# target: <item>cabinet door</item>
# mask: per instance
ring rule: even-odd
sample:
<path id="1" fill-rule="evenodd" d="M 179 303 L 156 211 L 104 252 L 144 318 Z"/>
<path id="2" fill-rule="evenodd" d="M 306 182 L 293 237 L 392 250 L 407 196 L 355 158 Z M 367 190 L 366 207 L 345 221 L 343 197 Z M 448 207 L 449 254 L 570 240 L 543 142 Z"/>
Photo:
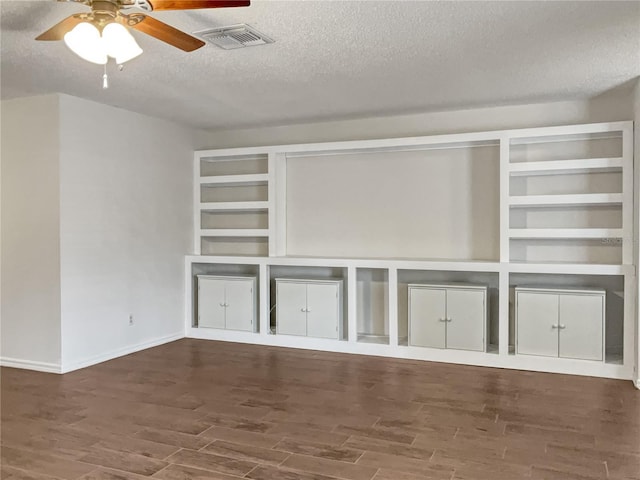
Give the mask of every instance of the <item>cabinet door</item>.
<path id="1" fill-rule="evenodd" d="M 202 278 L 198 278 L 198 327 L 218 328 L 225 329 L 225 281 L 220 279 Z"/>
<path id="2" fill-rule="evenodd" d="M 226 308 L 226 328 L 233 330 L 252 331 L 254 320 L 254 309 L 253 280 L 233 280 L 226 282 L 225 298 Z"/>
<path id="3" fill-rule="evenodd" d="M 446 324 L 445 320 L 446 316 L 446 290 L 444 289 L 409 287 L 409 344 L 413 346 L 445 348 Z"/>
<path id="4" fill-rule="evenodd" d="M 517 297 L 517 353 L 544 356 L 558 357 L 558 294 L 518 292 Z"/>
<path id="5" fill-rule="evenodd" d="M 303 336 L 307 334 L 306 321 L 306 301 L 307 287 L 305 283 L 283 282 L 277 282 L 276 295 L 276 329 L 278 334 L 299 335 Z"/>
<path id="6" fill-rule="evenodd" d="M 315 284 L 311 283 L 307 285 L 307 335 L 313 337 L 338 339 L 339 301 L 339 288 L 337 284 Z"/>
<path id="7" fill-rule="evenodd" d="M 600 295 L 580 295 L 562 294 L 559 298 L 559 357 L 590 360 L 603 360 L 603 309 L 604 298 Z"/>
<path id="8" fill-rule="evenodd" d="M 485 292 L 480 290 L 447 289 L 447 303 L 446 312 L 448 321 L 446 328 L 446 348 L 480 351 L 485 351 L 484 338 L 486 329 L 485 306 Z"/>

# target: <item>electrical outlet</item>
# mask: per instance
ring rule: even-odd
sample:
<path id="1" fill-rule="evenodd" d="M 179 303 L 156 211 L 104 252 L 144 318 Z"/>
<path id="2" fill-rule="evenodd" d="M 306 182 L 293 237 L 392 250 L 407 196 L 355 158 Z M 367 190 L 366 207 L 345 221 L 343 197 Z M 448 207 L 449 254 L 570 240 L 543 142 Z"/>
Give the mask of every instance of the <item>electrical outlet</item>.
<path id="1" fill-rule="evenodd" d="M 134 325 L 134 319 L 132 314 L 130 314 L 129 317 L 129 324 L 130 326 Z"/>

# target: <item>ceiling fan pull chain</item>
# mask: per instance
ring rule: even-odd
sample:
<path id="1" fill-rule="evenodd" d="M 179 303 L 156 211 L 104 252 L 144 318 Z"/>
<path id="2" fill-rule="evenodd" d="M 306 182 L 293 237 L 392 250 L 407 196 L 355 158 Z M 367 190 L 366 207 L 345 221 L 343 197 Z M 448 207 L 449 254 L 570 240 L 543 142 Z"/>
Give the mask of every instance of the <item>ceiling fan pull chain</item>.
<path id="1" fill-rule="evenodd" d="M 107 65 L 105 62 L 104 66 L 103 83 L 103 89 L 107 89 L 109 88 L 107 70 Z"/>

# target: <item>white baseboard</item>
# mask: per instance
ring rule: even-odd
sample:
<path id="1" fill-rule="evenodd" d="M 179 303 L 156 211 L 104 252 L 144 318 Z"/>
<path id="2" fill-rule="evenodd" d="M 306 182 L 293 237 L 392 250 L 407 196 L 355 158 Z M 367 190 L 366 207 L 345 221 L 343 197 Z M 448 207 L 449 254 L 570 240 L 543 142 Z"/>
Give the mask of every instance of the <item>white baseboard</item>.
<path id="1" fill-rule="evenodd" d="M 187 338 L 194 338 L 221 341 L 275 346 L 291 348 L 376 356 L 489 367 L 597 377 L 631 380 L 634 376 L 630 368 L 623 365 L 605 363 L 596 361 L 504 354 L 459 350 L 365 343 L 298 336 L 280 335 L 208 328 L 191 327 L 186 333 Z"/>
<path id="2" fill-rule="evenodd" d="M 636 378 L 638 379 L 634 379 L 633 382 L 635 386 L 639 391 L 640 389 L 640 378 Z"/>
<path id="3" fill-rule="evenodd" d="M 185 337 L 184 331 L 180 331 L 173 334 L 160 337 L 147 341 L 118 349 L 105 353 L 77 361 L 72 362 L 62 365 L 61 372 L 57 373 L 65 373 L 84 368 L 116 358 L 174 341 Z"/>
<path id="4" fill-rule="evenodd" d="M 33 361 L 21 359 L 5 357 L 0 357 L 0 366 L 7 367 L 30 370 L 49 373 L 55 373 L 59 374 L 62 373 L 62 366 L 58 363 L 52 363 Z"/>

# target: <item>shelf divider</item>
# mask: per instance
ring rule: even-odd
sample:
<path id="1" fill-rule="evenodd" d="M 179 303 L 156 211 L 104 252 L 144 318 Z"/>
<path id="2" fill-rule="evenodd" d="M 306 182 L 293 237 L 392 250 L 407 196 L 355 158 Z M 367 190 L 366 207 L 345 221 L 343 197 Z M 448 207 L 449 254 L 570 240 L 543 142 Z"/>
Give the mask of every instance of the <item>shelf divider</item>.
<path id="1" fill-rule="evenodd" d="M 221 186 L 225 185 L 228 186 L 246 184 L 246 185 L 255 184 L 268 184 L 268 174 L 240 174 L 238 175 L 230 175 L 208 176 L 200 177 L 200 185 L 205 186 Z"/>
<path id="2" fill-rule="evenodd" d="M 241 211 L 268 211 L 269 202 L 265 201 L 240 201 L 238 202 L 206 202 L 200 203 L 200 211 L 205 212 Z"/>
<path id="3" fill-rule="evenodd" d="M 523 228 L 509 229 L 509 237 L 512 239 L 602 239 L 611 238 L 618 239 L 623 237 L 623 229 L 595 228 L 571 228 L 565 229 L 559 228 L 545 229 Z"/>
<path id="4" fill-rule="evenodd" d="M 597 193 L 595 194 L 573 194 L 551 195 L 532 195 L 510 196 L 509 201 L 510 207 L 533 207 L 540 206 L 551 207 L 572 206 L 617 205 L 622 205 L 624 196 L 620 193 Z"/>
<path id="5" fill-rule="evenodd" d="M 509 171 L 511 176 L 544 175 L 556 175 L 565 173 L 570 174 L 586 173 L 596 171 L 618 171 L 622 169 L 623 163 L 623 158 L 594 158 L 590 159 L 555 160 L 532 162 L 509 163 Z"/>
<path id="6" fill-rule="evenodd" d="M 201 237 L 268 237 L 269 229 L 201 229 Z"/>

